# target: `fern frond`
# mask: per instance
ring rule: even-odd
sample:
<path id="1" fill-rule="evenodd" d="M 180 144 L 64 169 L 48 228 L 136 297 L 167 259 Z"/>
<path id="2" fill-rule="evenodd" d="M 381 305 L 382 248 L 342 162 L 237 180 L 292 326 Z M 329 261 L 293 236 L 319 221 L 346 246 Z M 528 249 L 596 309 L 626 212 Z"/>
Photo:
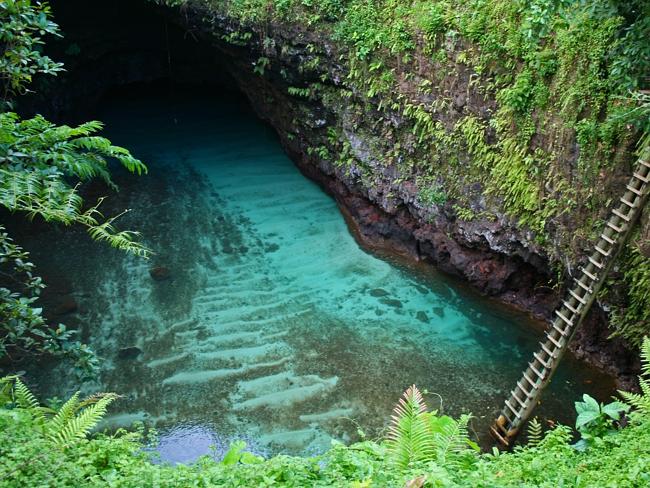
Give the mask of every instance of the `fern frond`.
<path id="1" fill-rule="evenodd" d="M 114 393 L 100 392 L 101 393 L 96 393 L 88 396 L 78 403 L 78 410 L 80 409 L 96 403 L 103 398 L 107 396 L 112 396 L 116 399 L 121 398 L 121 396 Z"/>
<path id="2" fill-rule="evenodd" d="M 650 337 L 644 337 L 640 354 L 642 362 L 641 374 L 639 377 L 639 385 L 640 383 L 641 394 L 619 391 L 620 396 L 639 413 L 643 415 L 650 415 Z"/>
<path id="3" fill-rule="evenodd" d="M 13 403 L 13 389 L 14 381 L 19 377 L 16 375 L 11 375 L 0 378 L 0 407 L 4 406 L 7 403 Z"/>
<path id="4" fill-rule="evenodd" d="M 51 432 L 60 432 L 69 420 L 74 417 L 76 412 L 80 408 L 79 403 L 79 392 L 77 392 L 65 402 L 48 423 L 48 430 Z"/>
<path id="5" fill-rule="evenodd" d="M 69 445 L 75 441 L 84 439 L 88 434 L 101 420 L 106 413 L 108 407 L 118 396 L 114 394 L 104 394 L 97 402 L 86 407 L 79 414 L 68 420 L 61 430 L 49 434 L 54 443 L 63 447 Z"/>
<path id="6" fill-rule="evenodd" d="M 646 336 L 643 340 L 643 342 L 641 346 L 641 350 L 640 354 L 642 363 L 641 376 L 647 376 L 650 381 L 650 337 Z"/>
<path id="7" fill-rule="evenodd" d="M 449 454 L 457 451 L 464 435 L 459 421 L 454 420 L 449 417 L 443 417 L 446 421 L 441 427 L 440 431 L 436 433 L 436 439 L 437 457 L 443 464 Z"/>
<path id="8" fill-rule="evenodd" d="M 17 377 L 14 384 L 14 395 L 15 401 L 18 407 L 29 411 L 36 420 L 40 422 L 45 422 L 45 416 L 37 399 L 25 384 Z"/>
<path id="9" fill-rule="evenodd" d="M 391 425 L 389 429 L 388 444 L 395 463 L 403 469 L 414 462 L 432 459 L 435 451 L 431 434 L 429 429 L 428 414 L 427 409 L 421 394 L 415 385 L 411 385 L 405 392 L 394 409 Z"/>
<path id="10" fill-rule="evenodd" d="M 542 438 L 542 424 L 538 421 L 537 417 L 536 417 L 529 421 L 528 430 L 528 447 L 534 447 L 538 446 Z"/>

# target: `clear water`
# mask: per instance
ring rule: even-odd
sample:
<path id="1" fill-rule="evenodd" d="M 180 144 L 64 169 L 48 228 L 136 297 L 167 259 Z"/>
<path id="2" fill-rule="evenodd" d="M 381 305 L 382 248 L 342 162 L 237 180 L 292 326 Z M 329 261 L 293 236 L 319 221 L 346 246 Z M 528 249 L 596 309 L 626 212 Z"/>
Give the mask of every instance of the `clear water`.
<path id="1" fill-rule="evenodd" d="M 257 119 L 237 95 L 201 96 L 138 92 L 109 99 L 100 115 L 113 142 L 129 147 L 150 166 L 150 176 L 122 178 L 123 191 L 108 204 L 135 209 L 120 224 L 143 230 L 145 242 L 157 253 L 148 263 L 82 240 L 74 242 L 75 255 L 42 250 L 39 258 L 74 283 L 72 294 L 79 303 L 76 319 L 87 326 L 88 339 L 104 360 L 101 384 L 91 386 L 124 394 L 105 424 L 118 427 L 140 419 L 160 429 L 162 459 L 185 462 L 216 447 L 217 456 L 232 438 L 245 438 L 257 452 L 307 454 L 325 451 L 333 439 L 348 442 L 359 439 L 358 428 L 371 438 L 382 435 L 392 407 L 404 388 L 414 383 L 426 391 L 430 406 L 455 415 L 467 410 L 475 414 L 474 428 L 481 437 L 535 349 L 540 332 L 524 316 L 499 308 L 435 272 L 410 269 L 366 253 L 353 239 L 334 201 L 300 173 L 282 150 L 275 134 Z M 612 383 L 568 358 L 538 412 L 543 417 L 569 421 L 575 399 L 584 391 L 607 393 Z M 149 270 L 158 267 L 158 279 L 153 279 Z"/>

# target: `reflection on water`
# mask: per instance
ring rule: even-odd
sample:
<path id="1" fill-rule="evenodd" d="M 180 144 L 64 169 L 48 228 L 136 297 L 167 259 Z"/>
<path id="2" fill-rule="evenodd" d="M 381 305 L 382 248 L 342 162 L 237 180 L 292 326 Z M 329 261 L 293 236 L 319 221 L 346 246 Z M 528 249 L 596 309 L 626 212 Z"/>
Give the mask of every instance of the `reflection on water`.
<path id="1" fill-rule="evenodd" d="M 115 143 L 129 147 L 149 164 L 150 176 L 126 179 L 117 201 L 134 209 L 122 225 L 143 230 L 147 244 L 158 253 L 149 263 L 91 244 L 76 244 L 75 256 L 53 253 L 39 257 L 53 269 L 64 269 L 75 286 L 73 293 L 80 306 L 77 320 L 86 324 L 91 344 L 105 360 L 100 388 L 125 394 L 105 424 L 118 427 L 140 419 L 161 429 L 161 458 L 177 462 L 189 461 L 214 445 L 217 456 L 233 438 L 246 438 L 256 452 L 312 453 L 322 451 L 334 440 L 357 441 L 357 425 L 371 437 L 381 436 L 393 405 L 405 387 L 414 383 L 431 393 L 425 395 L 431 406 L 455 415 L 467 410 L 477 415 L 473 427 L 482 434 L 534 350 L 539 336 L 523 317 L 492 306 L 437 274 L 421 276 L 362 251 L 351 237 L 333 200 L 300 174 L 284 154 L 275 136 L 235 97 L 175 97 L 141 93 L 113 98 L 99 117 L 108 123 L 108 134 Z M 570 374 L 559 373 L 538 414 L 569 420 L 574 398 L 591 388 L 584 383 L 610 384 L 568 359 Z"/>

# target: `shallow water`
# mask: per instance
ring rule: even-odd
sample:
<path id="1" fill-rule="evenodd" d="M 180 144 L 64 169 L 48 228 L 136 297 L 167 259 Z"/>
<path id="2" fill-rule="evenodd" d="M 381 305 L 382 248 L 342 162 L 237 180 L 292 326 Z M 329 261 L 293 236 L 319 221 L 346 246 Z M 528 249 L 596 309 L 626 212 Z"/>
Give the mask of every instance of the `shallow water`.
<path id="1" fill-rule="evenodd" d="M 215 447 L 217 457 L 232 439 L 245 438 L 256 452 L 308 454 L 324 451 L 334 439 L 347 442 L 359 439 L 359 429 L 371 438 L 382 435 L 392 407 L 403 390 L 413 382 L 426 391 L 429 405 L 453 415 L 469 410 L 475 414 L 474 429 L 482 435 L 535 349 L 540 334 L 525 317 L 485 301 L 441 274 L 415 272 L 362 251 L 350 234 L 334 201 L 301 175 L 282 150 L 275 134 L 257 119 L 238 96 L 178 95 L 139 92 L 112 97 L 98 116 L 107 123 L 107 135 L 146 161 L 151 176 L 122 179 L 123 189 L 113 204 L 133 207 L 121 226 L 142 229 L 146 243 L 157 253 L 149 262 L 119 254 L 99 245 L 75 241 L 75 254 L 33 250 L 47 266 L 67 276 L 75 286 L 72 293 L 79 304 L 78 321 L 85 324 L 88 339 L 104 360 L 101 388 L 126 395 L 114 408 L 105 425 L 118 427 L 140 419 L 160 429 L 162 459 L 187 462 Z M 537 413 L 543 417 L 570 421 L 574 401 L 584 390 L 607 395 L 611 382 L 568 358 Z"/>

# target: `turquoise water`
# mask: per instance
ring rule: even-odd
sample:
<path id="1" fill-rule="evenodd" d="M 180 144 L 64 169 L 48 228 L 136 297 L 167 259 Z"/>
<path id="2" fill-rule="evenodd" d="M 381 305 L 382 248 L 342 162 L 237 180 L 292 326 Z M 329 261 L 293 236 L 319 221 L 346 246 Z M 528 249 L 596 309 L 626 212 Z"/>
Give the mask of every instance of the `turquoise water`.
<path id="1" fill-rule="evenodd" d="M 233 438 L 245 438 L 257 452 L 307 454 L 324 451 L 334 439 L 349 442 L 359 439 L 359 429 L 372 438 L 382 435 L 392 407 L 403 390 L 413 382 L 426 391 L 430 406 L 454 415 L 470 410 L 476 417 L 473 427 L 481 437 L 534 350 L 540 334 L 525 317 L 491 304 L 438 273 L 410 269 L 366 253 L 353 239 L 334 201 L 300 174 L 282 150 L 274 132 L 257 120 L 239 96 L 184 96 L 139 92 L 110 98 L 99 115 L 114 143 L 128 147 L 149 165 L 149 177 L 121 178 L 122 192 L 113 198 L 116 209 L 128 206 L 134 209 L 120 224 L 142 230 L 145 242 L 157 253 L 149 262 L 115 253 L 95 244 L 76 244 L 81 265 L 50 254 L 49 259 L 70 275 L 79 309 L 76 318 L 86 325 L 87 338 L 104 360 L 101 384 L 90 386 L 123 394 L 104 425 L 115 427 L 141 420 L 160 429 L 162 457 L 174 461 L 187 461 L 210 451 L 211 444 L 220 452 Z M 544 417 L 570 419 L 573 399 L 607 381 L 568 358 L 570 375 L 560 372 L 538 413 Z"/>

